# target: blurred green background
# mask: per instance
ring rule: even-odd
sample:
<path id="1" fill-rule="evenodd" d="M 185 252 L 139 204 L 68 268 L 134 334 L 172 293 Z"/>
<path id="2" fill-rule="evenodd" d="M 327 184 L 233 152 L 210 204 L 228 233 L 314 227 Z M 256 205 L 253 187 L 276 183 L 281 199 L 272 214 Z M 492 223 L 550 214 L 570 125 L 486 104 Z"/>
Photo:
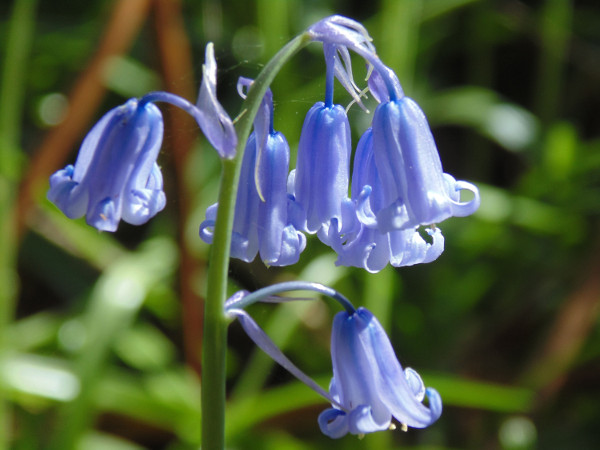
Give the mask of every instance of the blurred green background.
<path id="1" fill-rule="evenodd" d="M 316 418 L 326 403 L 259 352 L 235 323 L 230 329 L 227 438 L 230 449 L 595 449 L 600 447 L 600 329 L 599 325 L 600 269 L 598 230 L 600 211 L 600 11 L 596 0 L 407 0 L 349 1 L 91 0 L 87 2 L 19 0 L 0 3 L 1 98 L 0 105 L 0 449 L 197 449 L 200 418 L 201 307 L 209 249 L 196 234 L 206 207 L 216 200 L 220 161 L 187 117 L 163 107 L 167 125 L 161 158 L 168 199 L 167 209 L 142 228 L 122 223 L 117 233 L 99 233 L 80 220 L 70 221 L 44 199 L 49 174 L 73 161 L 84 135 L 107 110 L 153 88 L 168 90 L 195 101 L 207 41 L 214 41 L 219 69 L 219 97 L 233 118 L 241 103 L 235 91 L 237 76 L 253 77 L 281 45 L 314 21 L 336 12 L 357 19 L 369 29 L 382 60 L 397 72 L 407 95 L 417 100 L 428 115 L 446 172 L 479 185 L 483 203 L 475 216 L 444 221 L 445 253 L 434 263 L 370 274 L 355 268 L 334 267 L 335 254 L 313 237 L 297 265 L 282 269 L 231 261 L 231 290 L 254 289 L 282 280 L 299 279 L 329 283 L 359 305 L 370 307 L 388 330 L 401 363 L 418 369 L 427 384 L 440 390 L 445 410 L 438 423 L 426 430 L 392 431 L 333 441 L 319 433 Z M 329 335 L 335 304 L 317 301 L 252 307 L 250 312 L 297 364 L 326 388 L 330 378 Z M 324 96 L 324 63 L 319 45 L 313 44 L 285 67 L 273 85 L 276 129 L 285 133 L 294 152 L 306 111 Z M 372 118 L 353 105 L 349 113 L 356 142 Z M 364 65 L 355 59 L 356 79 L 363 86 Z M 339 89 L 335 101 L 347 105 L 351 99 Z"/>

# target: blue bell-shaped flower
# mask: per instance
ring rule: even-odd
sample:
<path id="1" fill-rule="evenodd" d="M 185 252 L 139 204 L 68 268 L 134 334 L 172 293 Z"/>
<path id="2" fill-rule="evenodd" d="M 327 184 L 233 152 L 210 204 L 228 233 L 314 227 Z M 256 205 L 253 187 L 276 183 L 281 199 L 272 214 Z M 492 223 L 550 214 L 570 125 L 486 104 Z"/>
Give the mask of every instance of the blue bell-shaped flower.
<path id="1" fill-rule="evenodd" d="M 384 191 L 374 159 L 372 130 L 368 128 L 359 141 L 354 159 L 352 183 L 352 200 L 355 206 L 358 219 L 354 221 L 352 226 L 348 225 L 349 230 L 345 234 L 339 233 L 335 227 L 323 227 L 319 232 L 319 238 L 334 249 L 338 255 L 337 265 L 352 266 L 362 268 L 370 272 L 379 272 L 389 263 L 395 267 L 406 266 L 434 261 L 444 250 L 444 239 L 439 229 L 426 229 L 427 233 L 432 237 L 432 243 L 428 243 L 420 234 L 416 227 L 382 232 L 377 228 L 376 213 L 383 207 Z M 353 222 L 346 220 L 348 224 Z"/>
<path id="2" fill-rule="evenodd" d="M 85 215 L 87 223 L 99 230 L 115 231 L 121 219 L 135 225 L 143 224 L 165 207 L 166 201 L 161 172 L 156 161 L 162 143 L 163 131 L 163 120 L 159 109 L 151 103 L 142 103 L 135 99 L 131 99 L 123 105 L 113 109 L 103 116 L 87 135 L 82 144 L 75 164 L 58 171 L 50 177 L 50 189 L 47 196 L 68 218 L 78 218 Z"/>
<path id="3" fill-rule="evenodd" d="M 273 131 L 272 116 L 272 96 L 270 89 L 265 96 L 254 124 L 255 130 L 248 139 L 243 157 L 235 208 L 231 250 L 232 257 L 251 263 L 259 252 L 261 260 L 267 265 L 284 266 L 296 263 L 306 244 L 306 237 L 288 221 L 288 208 L 287 181 L 290 153 L 288 144 L 282 133 Z M 206 243 L 212 243 L 218 203 L 207 208 L 206 219 L 200 226 L 200 236 Z M 241 78 L 239 86 L 250 86 L 251 80 Z"/>
<path id="4" fill-rule="evenodd" d="M 361 103 L 360 97 L 356 94 L 357 89 L 351 77 L 351 66 L 347 48 L 324 43 L 324 54 L 327 68 L 325 102 L 318 102 L 308 112 L 303 125 L 298 148 L 296 169 L 291 172 L 288 184 L 288 189 L 294 200 L 293 207 L 293 223 L 299 228 L 310 233 L 316 233 L 323 227 L 329 229 L 335 222 L 338 232 L 345 232 L 349 226 L 344 219 L 351 211 L 352 207 L 348 197 L 349 175 L 351 152 L 351 133 L 346 111 L 342 106 L 333 104 L 333 84 L 336 76 L 357 102 Z"/>
<path id="5" fill-rule="evenodd" d="M 343 226 L 343 202 L 348 199 L 349 168 L 351 149 L 350 127 L 345 110 L 341 105 L 327 105 L 321 101 L 311 108 L 306 117 L 301 134 L 298 149 L 296 169 L 291 172 L 289 185 L 297 208 L 293 223 L 299 228 L 310 233 L 315 233 L 324 225 L 329 225 L 335 218 L 339 226 Z"/>
<path id="6" fill-rule="evenodd" d="M 377 214 L 378 228 L 383 231 L 397 230 L 438 223 L 452 216 L 467 216 L 476 211 L 479 206 L 480 200 L 478 189 L 473 185 L 464 181 L 456 181 L 451 175 L 444 173 L 435 142 L 424 114 L 418 105 L 409 97 L 402 97 L 381 103 L 375 111 L 372 126 L 375 161 L 381 179 L 384 206 Z M 473 199 L 466 202 L 460 202 L 460 190 L 467 190 L 473 192 Z"/>
<path id="7" fill-rule="evenodd" d="M 332 407 L 322 412 L 319 417 L 318 422 L 322 432 L 332 438 L 339 438 L 349 433 L 359 435 L 393 428 L 391 422 L 393 417 L 405 427 L 424 428 L 434 423 L 442 414 L 442 401 L 436 390 L 425 387 L 420 375 L 411 368 L 403 369 L 397 359 L 389 339 L 381 325 L 371 312 L 363 308 L 356 309 L 343 295 L 326 286 L 299 281 L 294 281 L 269 286 L 253 293 L 240 291 L 226 301 L 226 315 L 238 319 L 246 333 L 262 350 L 293 375 L 331 403 Z M 279 302 L 292 301 L 294 298 L 278 297 L 277 294 L 292 290 L 307 290 L 321 293 L 339 302 L 345 310 L 335 315 L 331 336 L 331 348 L 333 375 L 328 393 L 290 361 L 243 308 L 258 301 Z M 426 395 L 430 406 L 422 404 Z"/>
<path id="8" fill-rule="evenodd" d="M 330 393 L 336 403 L 319 415 L 319 424 L 322 432 L 332 438 L 340 438 L 348 433 L 360 435 L 390 428 L 392 416 L 406 427 L 423 428 L 432 424 L 440 417 L 442 410 L 441 398 L 435 389 L 425 387 L 417 372 L 409 368 L 403 369 L 395 355 L 389 339 L 379 322 L 367 309 L 360 308 L 353 313 L 344 311 L 337 314 L 334 320 L 331 339 L 331 348 L 333 368 L 333 376 L 330 386 Z M 429 408 L 422 403 L 426 394 L 429 401 Z"/>

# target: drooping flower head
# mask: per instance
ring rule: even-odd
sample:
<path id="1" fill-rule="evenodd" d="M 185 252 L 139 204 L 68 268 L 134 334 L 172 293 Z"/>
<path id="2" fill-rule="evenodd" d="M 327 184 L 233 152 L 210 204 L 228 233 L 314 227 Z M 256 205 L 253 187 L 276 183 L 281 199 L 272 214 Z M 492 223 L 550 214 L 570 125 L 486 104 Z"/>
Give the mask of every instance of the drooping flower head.
<path id="1" fill-rule="evenodd" d="M 349 204 L 348 193 L 351 146 L 350 124 L 344 107 L 333 104 L 333 82 L 335 77 L 339 78 L 344 86 L 360 101 L 356 94 L 355 86 L 351 76 L 351 70 L 346 48 L 324 43 L 324 50 L 327 72 L 325 102 L 317 102 L 306 115 L 299 141 L 296 168 L 291 172 L 288 188 L 294 199 L 294 213 L 293 220 L 297 227 L 309 233 L 315 233 L 324 226 L 329 227 L 335 221 L 341 233 L 344 226 L 344 217 Z M 340 55 L 345 62 L 340 62 Z"/>
<path id="2" fill-rule="evenodd" d="M 377 214 L 380 230 L 385 231 L 410 228 L 418 226 L 439 223 L 452 216 L 466 216 L 471 214 L 478 208 L 480 200 L 478 190 L 474 185 L 463 181 L 456 181 L 451 175 L 444 173 L 436 146 L 426 118 L 419 106 L 411 98 L 403 97 L 399 99 L 384 102 L 377 107 L 373 120 L 373 144 L 375 160 L 384 188 L 384 206 Z M 460 191 L 465 189 L 473 192 L 474 198 L 467 202 L 460 202 Z"/>
<path id="3" fill-rule="evenodd" d="M 426 388 L 418 373 L 410 368 L 403 369 L 397 359 L 389 339 L 377 319 L 365 308 L 355 309 L 344 296 L 330 288 L 319 284 L 296 281 L 276 284 L 252 293 L 241 291 L 235 294 L 226 303 L 227 316 L 238 319 L 249 337 L 265 352 L 279 364 L 331 403 L 333 407 L 321 412 L 318 422 L 322 432 L 332 438 L 339 438 L 349 433 L 358 435 L 390 429 L 393 417 L 405 427 L 423 428 L 432 424 L 440 417 L 442 410 L 441 398 L 435 389 Z M 289 360 L 243 308 L 257 301 L 282 302 L 287 300 L 273 295 L 292 290 L 304 290 L 318 292 L 338 301 L 346 310 L 335 315 L 331 337 L 331 347 L 333 374 L 328 393 Z M 426 395 L 430 406 L 422 404 Z"/>
<path id="4" fill-rule="evenodd" d="M 334 219 L 342 225 L 343 203 L 348 196 L 349 170 L 351 151 L 350 127 L 344 107 L 338 105 L 328 106 L 322 102 L 318 102 L 308 111 L 302 130 L 299 143 L 296 167 L 290 175 L 290 189 L 299 210 L 294 223 L 301 229 L 310 233 L 316 233 L 323 224 L 328 224 Z"/>
<path id="5" fill-rule="evenodd" d="M 58 171 L 50 177 L 50 189 L 47 196 L 68 218 L 78 218 L 85 215 L 88 224 L 100 230 L 115 231 L 121 219 L 135 225 L 143 224 L 165 207 L 166 202 L 161 171 L 156 163 L 157 156 L 161 146 L 163 134 L 163 120 L 159 109 L 151 103 L 143 103 L 135 99 L 131 99 L 123 105 L 113 109 L 103 116 L 84 139 L 75 164 Z"/>
<path id="6" fill-rule="evenodd" d="M 288 144 L 282 133 L 274 131 L 272 121 L 273 111 L 272 92 L 268 90 L 261 104 L 254 126 L 254 131 L 248 139 L 243 158 L 237 194 L 232 235 L 231 256 L 250 263 L 259 253 L 262 260 L 266 265 L 283 266 L 296 263 L 306 244 L 306 237 L 288 221 L 288 198 L 286 188 L 290 153 Z M 200 236 L 206 243 L 212 243 L 218 203 L 207 208 L 206 219 L 200 226 Z M 252 80 L 241 78 L 237 88 L 242 94 L 242 87 L 250 87 Z"/>
<path id="7" fill-rule="evenodd" d="M 444 251 L 444 239 L 439 228 L 425 230 L 431 237 L 432 242 L 428 243 L 420 234 L 416 227 L 386 232 L 380 231 L 377 227 L 377 221 L 373 219 L 375 211 L 379 211 L 383 203 L 383 188 L 374 159 L 373 148 L 372 129 L 368 129 L 360 139 L 355 153 L 351 192 L 351 198 L 355 207 L 356 217 L 348 231 L 342 235 L 331 227 L 323 227 L 319 233 L 320 240 L 333 248 L 339 256 L 336 265 L 352 266 L 362 268 L 370 272 L 378 272 L 388 264 L 398 267 L 430 262 L 434 260 Z M 347 223 L 352 223 L 347 219 Z"/>
<path id="8" fill-rule="evenodd" d="M 416 428 L 424 428 L 435 422 L 441 416 L 442 406 L 439 394 L 432 388 L 426 388 L 417 372 L 409 368 L 403 369 L 396 357 L 388 337 L 377 319 L 366 309 L 360 308 L 353 313 L 346 311 L 338 313 L 334 319 L 331 341 L 333 376 L 330 386 L 330 393 L 336 402 L 331 409 L 325 410 L 319 417 L 319 424 L 323 433 L 333 438 L 339 438 L 349 433 L 359 435 L 389 429 L 393 417 L 404 425 Z M 422 403 L 426 394 L 429 401 L 429 408 Z"/>

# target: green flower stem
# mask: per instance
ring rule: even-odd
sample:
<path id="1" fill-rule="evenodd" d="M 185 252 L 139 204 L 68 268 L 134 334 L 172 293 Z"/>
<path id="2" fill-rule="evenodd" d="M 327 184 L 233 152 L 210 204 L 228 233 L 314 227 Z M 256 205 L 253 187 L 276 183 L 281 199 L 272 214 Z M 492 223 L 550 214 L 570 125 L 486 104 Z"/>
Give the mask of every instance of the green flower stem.
<path id="1" fill-rule="evenodd" d="M 202 370 L 202 450 L 223 450 L 225 431 L 225 362 L 227 346 L 227 331 L 228 321 L 225 314 L 225 302 L 227 295 L 227 287 L 231 237 L 237 188 L 245 146 L 251 130 L 253 121 L 265 92 L 283 65 L 296 53 L 310 42 L 312 37 L 307 33 L 303 33 L 292 40 L 271 59 L 254 81 L 242 106 L 241 113 L 236 125 L 238 140 L 236 155 L 232 160 L 223 160 L 223 164 L 214 236 L 209 263 L 207 290 L 204 315 Z"/>

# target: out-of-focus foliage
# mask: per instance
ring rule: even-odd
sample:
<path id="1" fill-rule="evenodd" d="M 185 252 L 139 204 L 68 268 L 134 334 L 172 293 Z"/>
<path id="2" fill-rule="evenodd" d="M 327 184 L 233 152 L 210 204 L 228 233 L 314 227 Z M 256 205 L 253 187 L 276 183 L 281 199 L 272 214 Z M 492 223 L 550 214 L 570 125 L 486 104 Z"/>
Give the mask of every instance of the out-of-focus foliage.
<path id="1" fill-rule="evenodd" d="M 231 289 L 255 289 L 280 280 L 298 278 L 332 285 L 356 303 L 370 308 L 388 329 L 401 363 L 418 369 L 428 386 L 438 388 L 446 407 L 440 421 L 427 430 L 394 431 L 333 441 L 320 434 L 315 419 L 327 404 L 256 350 L 237 325 L 230 327 L 227 436 L 230 449 L 352 449 L 413 448 L 594 449 L 600 445 L 599 419 L 600 331 L 598 325 L 600 269 L 598 230 L 600 213 L 600 11 L 595 0 L 391 0 L 349 2 L 329 0 L 182 1 L 179 31 L 191 48 L 191 60 L 160 30 L 166 23 L 160 0 L 131 0 L 129 16 L 121 17 L 120 34 L 108 30 L 125 8 L 117 1 L 97 0 L 82 2 L 17 0 L 0 4 L 1 113 L 0 118 L 0 241 L 2 286 L 0 423 L 6 423 L 0 448 L 64 448 L 75 441 L 80 449 L 191 449 L 198 440 L 200 417 L 200 383 L 196 368 L 200 324 L 189 315 L 203 294 L 208 247 L 196 235 L 206 207 L 217 200 L 219 158 L 200 137 L 180 164 L 176 136 L 193 130 L 193 124 L 170 120 L 159 161 L 165 172 L 168 208 L 143 228 L 121 224 L 117 234 L 99 233 L 79 221 L 69 221 L 44 199 L 48 174 L 72 161 L 85 132 L 107 110 L 151 89 L 198 88 L 205 43 L 214 41 L 219 69 L 219 96 L 232 118 L 238 113 L 237 76 L 253 77 L 276 50 L 315 20 L 336 12 L 364 22 L 383 60 L 396 70 L 407 94 L 417 100 L 429 117 L 446 171 L 479 185 L 482 197 L 481 209 L 472 217 L 445 221 L 446 251 L 435 263 L 368 274 L 359 269 L 334 267 L 335 255 L 314 238 L 296 265 L 285 269 L 231 262 Z M 252 307 L 252 314 L 295 362 L 326 388 L 330 377 L 329 334 L 335 306 L 317 301 Z M 286 135 L 294 154 L 305 112 L 324 95 L 324 62 L 316 43 L 286 66 L 274 83 L 275 127 Z M 355 143 L 371 119 L 354 105 L 349 112 Z M 102 57 L 108 34 L 119 49 L 111 58 Z M 77 92 L 100 59 L 103 64 L 92 84 Z M 84 116 L 86 105 L 95 105 L 86 124 L 75 126 L 72 118 Z M 351 101 L 340 88 L 335 100 L 345 105 Z M 176 55 L 186 63 L 177 67 L 164 55 Z M 365 71 L 356 59 L 356 73 Z"/>

